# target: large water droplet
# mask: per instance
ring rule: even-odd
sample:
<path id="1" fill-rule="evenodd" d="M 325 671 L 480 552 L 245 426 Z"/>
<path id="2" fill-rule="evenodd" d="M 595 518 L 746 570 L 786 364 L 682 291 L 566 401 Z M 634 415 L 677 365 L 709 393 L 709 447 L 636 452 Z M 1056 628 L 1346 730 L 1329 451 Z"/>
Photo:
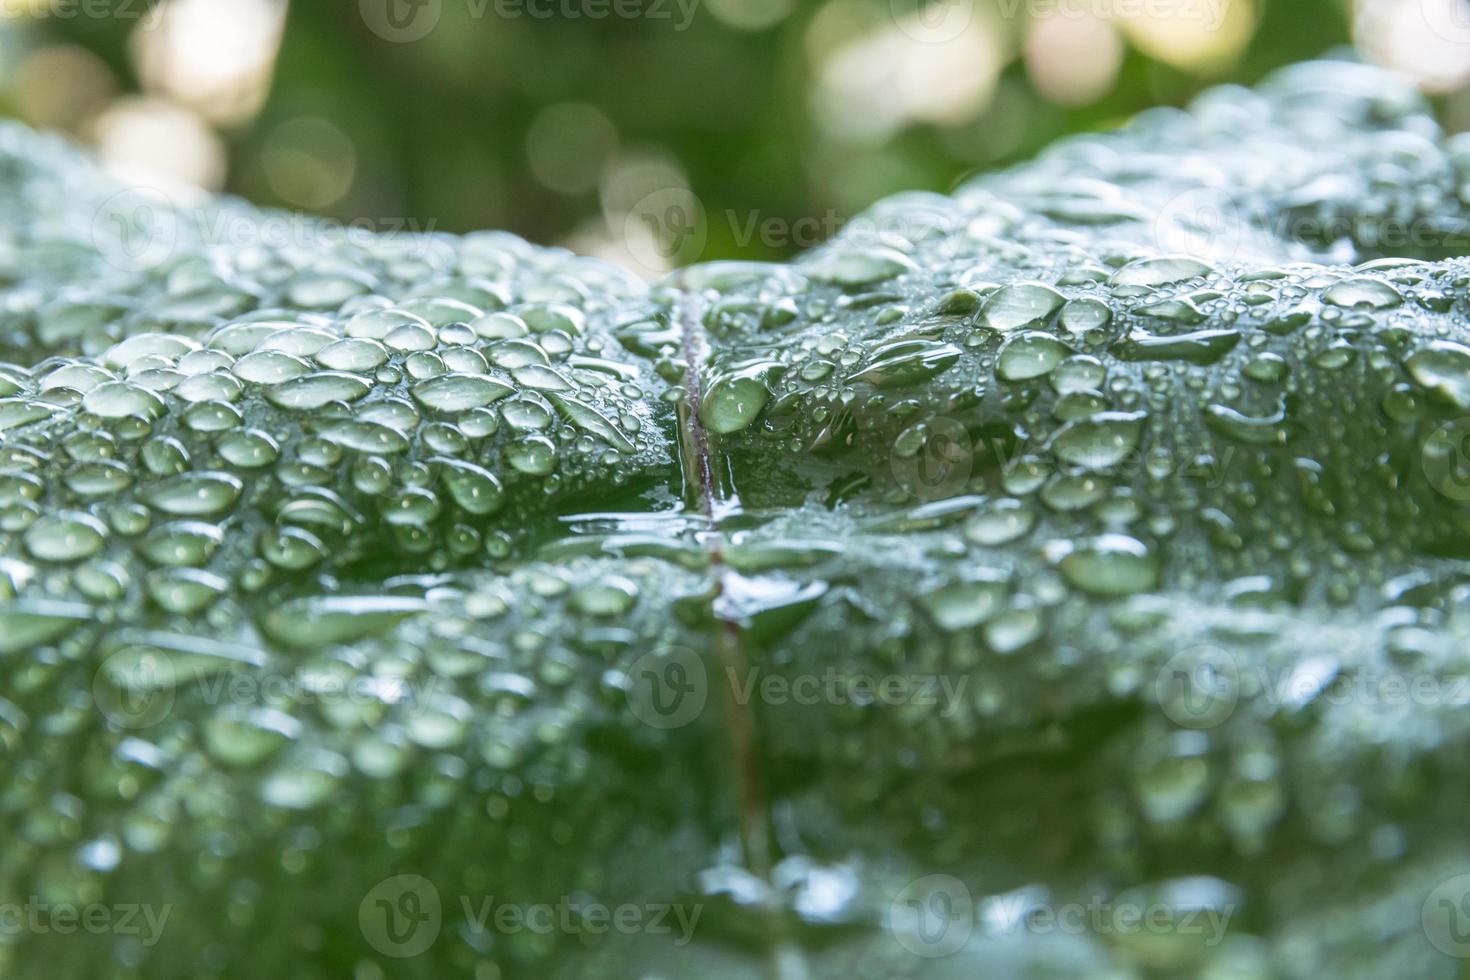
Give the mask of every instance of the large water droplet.
<path id="1" fill-rule="evenodd" d="M 1000 331 L 1009 331 L 1047 319 L 1066 302 L 1066 297 L 1055 289 L 1042 283 L 1024 282 L 1004 286 L 992 293 L 982 308 L 979 321 L 984 325 Z"/>
<path id="2" fill-rule="evenodd" d="M 1159 571 L 1157 559 L 1143 542 L 1123 534 L 1106 534 L 1074 544 L 1066 543 L 1059 549 L 1063 554 L 1059 563 L 1060 570 L 1070 583 L 1090 593 L 1102 596 L 1121 596 L 1145 591 L 1157 585 Z"/>
<path id="3" fill-rule="evenodd" d="M 1435 341 L 1424 349 L 1416 352 L 1407 359 L 1406 367 L 1413 379 L 1420 385 L 1450 402 L 1460 409 L 1470 408 L 1470 347 L 1447 341 Z"/>

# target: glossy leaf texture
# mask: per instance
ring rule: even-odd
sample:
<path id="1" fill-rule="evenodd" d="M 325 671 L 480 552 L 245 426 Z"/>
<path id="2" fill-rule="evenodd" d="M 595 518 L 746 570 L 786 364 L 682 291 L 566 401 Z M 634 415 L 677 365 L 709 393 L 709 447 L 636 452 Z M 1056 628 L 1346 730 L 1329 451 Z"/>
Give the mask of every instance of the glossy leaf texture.
<path id="1" fill-rule="evenodd" d="M 1322 61 L 1061 144 L 1030 165 L 972 180 L 951 196 L 912 193 L 882 202 L 791 266 L 706 263 L 649 286 L 610 266 L 494 233 L 461 237 L 354 234 L 224 201 L 196 205 L 114 186 L 66 146 L 18 129 L 5 130 L 0 349 L 0 900 L 42 906 L 171 909 L 163 928 L 0 931 L 0 968 L 8 975 L 388 977 L 1455 977 L 1470 795 L 1467 570 L 1470 553 L 1470 142 L 1444 137 L 1411 85 L 1374 68 Z"/>

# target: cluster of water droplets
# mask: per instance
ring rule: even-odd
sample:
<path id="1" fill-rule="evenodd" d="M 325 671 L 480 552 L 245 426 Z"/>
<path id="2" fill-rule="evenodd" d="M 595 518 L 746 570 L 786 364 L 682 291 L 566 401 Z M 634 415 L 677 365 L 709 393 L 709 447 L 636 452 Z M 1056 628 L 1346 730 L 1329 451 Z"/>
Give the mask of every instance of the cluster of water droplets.
<path id="1" fill-rule="evenodd" d="M 1293 68 L 1254 92 L 1227 88 L 943 195 L 906 194 L 878 204 L 829 245 L 790 265 L 712 262 L 648 286 L 603 265 L 501 236 L 319 236 L 289 245 L 209 242 L 209 220 L 268 221 L 238 202 L 173 213 L 173 254 L 141 269 L 116 258 L 129 233 L 112 200 L 64 148 L 10 129 L 0 135 L 13 227 L 1 241 L 0 348 L 0 813 L 8 834 L 0 882 L 58 901 L 189 899 L 194 915 L 160 947 L 0 944 L 0 964 L 111 965 L 128 976 L 256 974 L 318 961 L 332 975 L 606 975 L 624 962 L 707 976 L 739 975 L 771 954 L 819 976 L 920 976 L 929 964 L 880 928 L 906 881 L 944 871 L 985 895 L 1159 897 L 1240 908 L 1238 931 L 1219 949 L 1173 934 L 1017 942 L 988 920 L 951 966 L 1101 976 L 1311 976 L 1352 960 L 1348 935 L 1404 934 L 1401 909 L 1356 902 L 1360 884 L 1405 861 L 1426 875 L 1466 792 L 1444 786 L 1469 725 L 1453 701 L 1388 705 L 1328 698 L 1333 682 L 1395 672 L 1463 673 L 1467 474 L 1445 427 L 1470 411 L 1470 264 L 1439 259 L 1470 205 L 1470 146 L 1445 138 L 1400 80 L 1354 65 Z M 623 936 L 585 950 L 575 937 L 473 933 L 457 895 L 704 903 L 716 941 L 677 949 Z M 402 872 L 429 875 L 446 899 L 446 935 L 407 971 L 363 943 L 357 902 L 379 879 Z M 752 718 L 776 859 L 759 875 L 738 854 L 728 732 Z M 908 697 L 751 698 L 746 682 L 897 678 Z M 1223 187 L 1234 210 L 1206 238 L 1170 202 Z M 699 704 L 673 721 L 632 696 L 648 677 Z M 1428 245 L 1388 249 L 1385 232 L 1418 219 Z M 1312 864 L 1312 847 L 1338 848 L 1331 870 Z"/>

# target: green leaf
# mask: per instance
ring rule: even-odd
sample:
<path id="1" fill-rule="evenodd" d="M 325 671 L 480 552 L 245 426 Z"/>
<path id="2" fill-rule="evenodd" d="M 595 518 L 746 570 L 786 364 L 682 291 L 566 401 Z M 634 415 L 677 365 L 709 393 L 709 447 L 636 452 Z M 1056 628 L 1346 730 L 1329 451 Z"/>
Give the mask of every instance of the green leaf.
<path id="1" fill-rule="evenodd" d="M 1466 878 L 1469 495 L 1466 229 L 1470 142 L 1444 138 L 1407 82 L 1361 65 L 1317 62 L 1057 147 L 1034 163 L 971 181 L 950 197 L 915 193 L 888 200 L 792 266 L 711 263 L 648 286 L 613 268 L 503 235 L 371 237 L 304 223 L 288 248 L 264 235 L 280 217 L 225 200 L 196 208 L 114 187 L 65 146 L 15 128 L 6 131 L 0 385 L 0 900 L 37 914 L 0 939 L 6 975 L 391 977 L 1455 976 Z M 98 929 L 55 929 L 61 908 L 99 909 Z M 257 229 L 261 243 L 210 240 L 219 227 Z"/>

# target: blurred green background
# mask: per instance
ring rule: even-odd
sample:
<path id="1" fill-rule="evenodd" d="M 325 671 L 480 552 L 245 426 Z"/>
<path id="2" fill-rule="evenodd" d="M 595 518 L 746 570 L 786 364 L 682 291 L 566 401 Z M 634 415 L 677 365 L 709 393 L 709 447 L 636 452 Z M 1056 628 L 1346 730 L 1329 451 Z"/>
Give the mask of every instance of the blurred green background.
<path id="1" fill-rule="evenodd" d="M 1274 67 L 1356 42 L 1366 57 L 1412 72 L 1437 100 L 1448 129 L 1470 128 L 1470 0 L 615 0 L 0 0 L 0 112 L 95 145 L 110 168 L 142 181 L 178 181 L 234 192 L 261 203 L 382 228 L 455 231 L 494 227 L 619 260 L 647 274 L 694 259 L 786 256 L 829 236 L 846 218 L 882 195 L 908 189 L 948 190 L 969 173 L 1025 157 L 1064 133 L 1105 128 L 1150 105 L 1179 104 L 1216 81 L 1252 82 Z"/>

